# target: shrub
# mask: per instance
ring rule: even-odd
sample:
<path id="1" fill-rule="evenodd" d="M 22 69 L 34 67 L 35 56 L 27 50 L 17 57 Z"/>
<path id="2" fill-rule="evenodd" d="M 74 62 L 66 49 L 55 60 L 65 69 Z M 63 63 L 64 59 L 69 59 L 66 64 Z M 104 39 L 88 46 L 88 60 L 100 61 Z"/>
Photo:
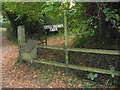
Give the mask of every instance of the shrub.
<path id="1" fill-rule="evenodd" d="M 72 45 L 74 47 L 85 48 L 89 47 L 89 43 L 92 42 L 91 38 L 93 37 L 89 36 L 79 36 L 77 35 L 74 39 Z"/>

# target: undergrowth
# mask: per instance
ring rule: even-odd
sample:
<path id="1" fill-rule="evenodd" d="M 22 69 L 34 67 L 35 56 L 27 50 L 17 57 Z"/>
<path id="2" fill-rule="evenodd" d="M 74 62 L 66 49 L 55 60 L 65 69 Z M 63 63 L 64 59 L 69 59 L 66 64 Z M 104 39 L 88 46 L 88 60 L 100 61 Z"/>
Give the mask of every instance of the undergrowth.
<path id="1" fill-rule="evenodd" d="M 120 50 L 120 46 L 119 48 L 117 44 L 116 46 L 116 42 L 113 40 L 106 40 L 96 41 L 95 37 L 93 36 L 88 36 L 90 37 L 86 36 L 88 37 L 84 36 L 75 36 L 75 37 L 72 44 L 73 47 L 82 48 L 86 48 L 95 49 L 99 49 L 112 50 Z"/>

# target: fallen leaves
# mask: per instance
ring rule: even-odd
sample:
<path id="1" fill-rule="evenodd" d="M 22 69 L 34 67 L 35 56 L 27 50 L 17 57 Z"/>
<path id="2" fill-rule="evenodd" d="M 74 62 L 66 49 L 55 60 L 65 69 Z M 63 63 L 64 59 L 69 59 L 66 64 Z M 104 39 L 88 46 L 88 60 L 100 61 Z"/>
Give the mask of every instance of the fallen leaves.
<path id="1" fill-rule="evenodd" d="M 50 68 L 46 70 L 44 68 L 43 72 L 44 71 L 43 73 L 40 68 L 40 70 L 34 70 L 34 69 L 29 67 L 29 65 L 24 64 L 20 64 L 16 63 L 16 62 L 18 55 L 18 47 L 16 46 L 10 46 L 6 49 L 6 53 L 3 52 L 3 68 L 2 66 L 3 70 L 3 81 L 2 81 L 4 84 L 4 88 L 81 88 L 85 86 L 83 85 L 92 85 L 86 81 L 78 80 L 78 76 L 77 78 L 76 76 L 72 74 L 68 75 L 61 70 L 57 71 L 52 70 L 52 72 Z"/>
<path id="2" fill-rule="evenodd" d="M 3 79 L 3 83 L 7 85 L 2 85 L 5 86 L 7 88 L 25 88 L 36 87 L 40 87 L 40 84 L 39 86 L 36 84 L 34 82 L 31 77 L 37 77 L 37 75 L 36 75 L 33 73 L 32 73 L 28 75 L 24 72 L 29 69 L 28 68 L 26 65 L 22 65 L 18 64 L 17 66 L 16 62 L 18 55 L 18 47 L 16 46 L 7 46 L 10 47 L 6 49 L 5 54 L 3 51 L 3 58 L 4 56 L 3 61 L 3 68 L 2 66 L 3 72 L 3 76 L 2 74 Z"/>

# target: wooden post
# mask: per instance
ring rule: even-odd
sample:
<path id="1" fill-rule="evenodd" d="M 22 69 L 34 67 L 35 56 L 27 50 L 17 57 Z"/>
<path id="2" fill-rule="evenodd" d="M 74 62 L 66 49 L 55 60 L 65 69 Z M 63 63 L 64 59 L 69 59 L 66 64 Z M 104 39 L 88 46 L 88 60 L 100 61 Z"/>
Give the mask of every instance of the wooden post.
<path id="1" fill-rule="evenodd" d="M 18 26 L 17 30 L 18 32 L 18 42 L 20 46 L 21 46 L 25 44 L 25 27 L 23 26 Z"/>
<path id="2" fill-rule="evenodd" d="M 67 27 L 67 22 L 66 11 L 64 11 L 64 31 L 65 43 L 65 63 L 68 64 L 68 50 L 66 48 L 68 47 L 68 43 L 67 36 L 68 38 Z M 68 69 L 65 70 L 68 71 Z"/>
<path id="3" fill-rule="evenodd" d="M 48 35 L 46 30 L 45 33 L 45 45 L 47 45 L 47 35 Z"/>

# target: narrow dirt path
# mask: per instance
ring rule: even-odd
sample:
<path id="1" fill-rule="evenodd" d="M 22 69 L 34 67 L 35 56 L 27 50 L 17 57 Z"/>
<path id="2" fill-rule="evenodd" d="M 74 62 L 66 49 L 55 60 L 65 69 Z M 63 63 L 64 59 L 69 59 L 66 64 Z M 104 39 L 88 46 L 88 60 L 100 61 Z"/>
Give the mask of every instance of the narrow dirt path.
<path id="1" fill-rule="evenodd" d="M 25 71 L 29 68 L 26 66 L 22 66 L 18 65 L 17 67 L 16 63 L 15 65 L 16 59 L 18 56 L 18 46 L 15 45 L 6 38 L 6 31 L 4 30 L 2 30 L 3 35 L 2 38 L 2 80 L 3 78 L 2 83 L 2 87 L 5 88 L 13 88 L 17 87 L 21 88 L 20 87 L 22 88 L 27 87 L 25 88 L 34 87 L 40 87 L 42 86 L 38 84 L 38 83 L 33 80 L 31 80 L 32 78 L 33 77 L 37 74 L 35 73 L 30 74 L 32 75 L 26 74 L 25 75 Z M 1 46 L 0 48 L 1 50 Z"/>
<path id="2" fill-rule="evenodd" d="M 57 36 L 55 40 L 54 37 L 48 38 L 48 43 L 46 44 L 53 46 L 64 46 L 64 36 L 60 37 L 59 35 L 58 38 Z M 72 36 L 68 38 L 68 46 L 71 46 L 73 38 L 75 37 L 73 36 Z M 63 39 L 60 39 L 61 38 Z"/>
<path id="3" fill-rule="evenodd" d="M 14 49 L 17 50 L 18 47 L 14 45 L 13 45 L 13 43 L 12 43 L 7 39 L 7 37 L 6 37 L 6 30 L 5 29 L 2 29 L 0 30 L 2 32 L 2 42 L 1 42 L 2 44 L 1 44 L 2 46 L 0 46 L 0 49 L 2 49 L 2 79 L 3 79 L 3 82 L 2 85 L 3 85 L 3 87 L 6 87 L 7 83 L 4 83 L 4 80 L 7 79 L 8 81 L 11 82 L 11 81 L 9 81 L 8 77 L 6 76 L 7 73 L 6 72 L 8 72 L 9 70 L 8 68 L 9 66 L 11 67 L 11 62 L 9 61 L 12 60 L 13 56 L 15 56 L 15 55 L 14 55 L 15 53 L 13 54 L 13 52 L 10 51 L 14 50 Z M 16 52 L 16 54 L 18 53 Z M 17 57 L 18 55 L 16 55 Z M 11 58 L 11 59 L 10 58 Z M 9 60 L 10 59 L 10 60 Z"/>

